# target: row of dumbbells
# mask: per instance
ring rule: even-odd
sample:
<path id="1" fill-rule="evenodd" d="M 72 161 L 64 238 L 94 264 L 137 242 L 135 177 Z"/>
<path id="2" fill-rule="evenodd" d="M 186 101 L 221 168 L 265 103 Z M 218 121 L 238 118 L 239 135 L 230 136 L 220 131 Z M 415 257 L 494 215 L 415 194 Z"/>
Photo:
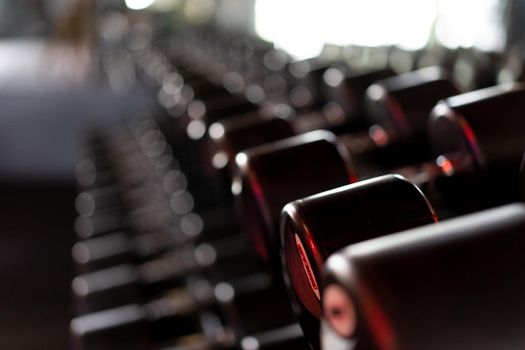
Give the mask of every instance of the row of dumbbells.
<path id="1" fill-rule="evenodd" d="M 519 164 L 524 147 L 519 116 L 525 102 L 521 85 L 501 86 L 451 97 L 459 92 L 438 68 L 399 75 L 376 75 L 378 70 L 340 77 L 337 90 L 345 92 L 342 99 L 368 123 L 362 130 L 340 123 L 331 131 L 308 131 L 332 125 L 323 110 L 291 108 L 286 95 L 257 105 L 206 79 L 206 73 L 171 67 L 162 80 L 160 96 L 171 94 L 176 101 L 185 90 L 192 92 L 173 106 L 183 110 L 175 113 L 170 109 L 158 122 L 166 137 L 161 143 L 174 146 L 164 156 L 175 156 L 185 173 L 197 214 L 180 209 L 177 204 L 159 205 L 166 195 L 149 197 L 154 191 L 146 185 L 151 210 L 139 209 L 146 221 L 163 222 L 157 215 L 163 213 L 172 218 L 162 225 L 170 232 L 189 214 L 194 227 L 203 224 L 203 232 L 196 238 L 179 239 L 164 246 L 169 253 L 176 252 L 180 257 L 164 264 L 164 269 L 184 269 L 176 288 L 187 287 L 197 274 L 206 276 L 190 294 L 193 298 L 204 290 L 212 291 L 214 302 L 200 304 L 198 315 L 216 315 L 222 326 L 208 327 L 199 322 L 200 331 L 189 332 L 178 326 L 171 329 L 169 339 L 192 333 L 185 346 L 196 346 L 196 339 L 207 339 L 206 347 L 239 346 L 243 348 L 300 348 L 306 339 L 313 348 L 319 348 L 319 321 L 324 315 L 322 344 L 326 347 L 427 348 L 452 348 L 504 346 L 520 339 L 509 335 L 468 332 L 467 321 L 477 320 L 481 330 L 487 324 L 510 330 L 519 328 L 519 308 L 501 307 L 518 300 L 497 297 L 508 290 L 495 287 L 492 275 L 483 280 L 488 261 L 477 261 L 497 247 L 481 238 L 506 229 L 512 242 L 522 209 L 519 205 L 499 209 L 491 214 L 477 214 L 481 219 L 464 218 L 436 225 L 437 216 L 450 217 L 519 199 Z M 102 143 L 113 143 L 98 154 L 97 174 L 104 166 L 106 155 L 120 149 L 109 163 L 114 167 L 129 155 L 133 148 L 120 136 L 110 135 Z M 89 326 L 107 325 L 112 314 L 95 313 L 74 319 L 72 329 L 85 340 L 91 334 Z M 143 172 L 151 162 L 128 160 L 115 183 L 123 194 L 120 176 Z M 131 275 L 147 270 L 159 274 L 159 265 L 148 270 L 159 258 L 141 257 Z M 150 303 L 142 304 L 140 316 L 152 324 L 151 303 L 159 306 L 157 295 L 145 294 Z M 149 118 L 130 125 L 132 138 L 151 131 L 136 125 L 157 125 Z M 191 247 L 184 252 L 209 268 L 184 268 L 182 247 Z M 76 292 L 87 286 L 94 274 L 77 277 L 73 285 Z M 425 224 L 432 225 L 409 233 L 368 240 Z M 81 215 L 96 227 L 98 211 L 89 209 Z M 506 267 L 508 255 L 493 257 L 489 266 Z M 152 290 L 150 281 L 140 274 L 138 291 Z M 350 244 L 355 244 L 330 258 L 322 285 L 321 273 L 325 259 Z M 126 223 L 144 203 L 130 205 L 128 198 Z M 235 203 L 241 223 L 240 229 L 232 222 L 230 210 Z M 191 305 L 188 299 L 178 295 L 168 300 L 177 305 Z M 519 272 L 504 277 L 513 285 L 519 290 Z M 467 313 L 453 312 L 443 306 L 448 301 Z M 136 339 L 137 332 L 127 330 L 121 334 L 123 339 Z M 135 223 L 148 237 L 157 230 Z M 488 306 L 485 297 L 494 292 L 496 306 Z M 148 62 L 148 51 L 136 55 L 143 64 Z M 449 253 L 467 240 L 465 252 Z M 193 240 L 207 242 L 197 248 L 185 245 Z M 249 316 L 234 318 L 225 305 L 235 305 L 233 314 Z M 219 330 L 222 337 L 210 337 L 210 329 Z M 233 267 L 218 268 L 231 257 Z M 75 251 L 90 251 L 81 241 Z M 265 321 L 272 326 L 246 326 Z M 158 344 L 165 344 L 165 339 L 151 338 Z M 108 273 L 106 279 L 115 281 L 115 274 Z M 159 289 L 172 292 L 173 284 Z M 303 333 L 293 321 L 299 318 Z M 447 327 L 439 322 L 459 323 Z M 289 310 L 289 297 L 296 316 Z M 144 176 L 146 184 L 156 180 Z M 434 299 L 436 305 L 422 307 Z M 394 253 L 384 253 L 384 249 L 395 249 Z M 242 238 L 250 236 L 252 245 Z M 172 276 L 160 280 L 173 282 Z M 205 280 L 212 288 L 203 288 Z M 483 286 L 483 293 L 473 291 Z"/>
<path id="2" fill-rule="evenodd" d="M 240 73 L 248 86 L 255 80 L 258 85 L 265 87 L 280 85 L 275 83 L 276 78 L 267 73 L 278 72 L 289 84 L 291 79 L 304 78 L 309 70 L 317 70 L 320 66 L 333 63 L 344 70 L 350 66 L 352 70 L 389 67 L 398 74 L 431 66 L 440 66 L 447 69 L 461 89 L 466 90 L 490 86 L 499 83 L 522 80 L 524 52 L 522 43 L 518 43 L 503 52 L 490 52 L 472 48 L 448 48 L 437 43 L 418 50 L 409 50 L 394 46 L 372 47 L 354 45 L 342 46 L 326 44 L 320 55 L 313 59 L 292 62 L 295 60 L 282 50 L 273 48 L 273 44 L 247 36 L 215 30 L 202 30 L 185 31 L 179 36 L 172 37 L 169 42 L 171 53 L 181 58 L 180 65 L 207 72 L 209 79 L 215 82 L 232 79 L 232 75 L 227 73 Z"/>
<path id="3" fill-rule="evenodd" d="M 187 180 L 171 157 L 169 149 L 153 120 L 147 119 L 131 123 L 134 133 L 126 130 L 111 132 L 101 138 L 98 134 L 93 139 L 100 149 L 79 164 L 79 178 L 84 190 L 77 198 L 77 208 L 80 214 L 77 220 L 77 233 L 83 238 L 73 246 L 73 256 L 76 264 L 83 273 L 75 278 L 72 285 L 77 313 L 82 315 L 72 320 L 71 327 L 76 346 L 82 349 L 145 348 L 237 348 L 247 334 L 254 334 L 243 343 L 256 339 L 263 344 L 273 345 L 275 337 L 288 339 L 280 346 L 286 349 L 291 342 L 302 341 L 299 328 L 285 324 L 282 328 L 272 319 L 289 306 L 278 299 L 271 315 L 252 319 L 252 315 L 269 311 L 258 300 L 272 300 L 278 295 L 268 276 L 262 273 L 245 237 L 227 227 L 232 223 L 220 223 L 231 216 L 219 209 L 194 214 L 192 197 L 185 190 Z M 105 167 L 107 153 L 112 156 Z M 267 330 L 259 335 L 258 330 Z M 154 129 L 145 130 L 148 125 Z"/>

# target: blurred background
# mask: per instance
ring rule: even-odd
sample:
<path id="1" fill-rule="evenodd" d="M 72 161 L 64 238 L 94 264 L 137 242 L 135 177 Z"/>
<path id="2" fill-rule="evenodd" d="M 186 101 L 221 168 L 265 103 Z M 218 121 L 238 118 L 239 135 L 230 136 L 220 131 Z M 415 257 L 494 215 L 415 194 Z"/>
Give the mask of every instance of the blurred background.
<path id="1" fill-rule="evenodd" d="M 142 106 L 158 104 L 158 96 L 139 75 L 130 50 L 140 49 L 151 43 L 167 48 L 182 35 L 187 38 L 208 33 L 259 37 L 288 53 L 295 60 L 319 56 L 351 56 L 351 46 L 395 47 L 407 51 L 438 47 L 500 53 L 519 58 L 498 71 L 497 81 L 515 80 L 519 71 L 524 48 L 523 44 L 525 1 L 483 0 L 188 0 L 0 0 L 0 186 L 1 190 L 0 233 L 0 349 L 66 349 L 70 347 L 68 328 L 70 316 L 70 284 L 72 273 L 70 250 L 73 240 L 74 198 L 76 191 L 74 175 L 83 130 L 93 125 L 117 123 Z M 455 66 L 456 79 L 467 88 L 472 70 L 460 64 Z M 399 59 L 400 71 L 405 61 Z"/>

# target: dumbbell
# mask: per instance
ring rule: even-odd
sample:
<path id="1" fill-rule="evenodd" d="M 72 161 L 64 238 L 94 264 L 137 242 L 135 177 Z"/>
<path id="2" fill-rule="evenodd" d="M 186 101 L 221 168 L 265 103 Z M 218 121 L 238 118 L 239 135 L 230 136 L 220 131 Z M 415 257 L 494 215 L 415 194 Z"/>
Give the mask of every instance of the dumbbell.
<path id="1" fill-rule="evenodd" d="M 324 81 L 327 86 L 328 103 L 323 107 L 323 111 L 332 125 L 331 129 L 338 133 L 338 129 L 353 131 L 360 131 L 365 130 L 371 125 L 367 120 L 367 114 L 365 104 L 366 91 L 370 85 L 378 81 L 395 76 L 395 72 L 389 68 L 377 68 L 354 72 L 352 70 L 345 72 L 337 68 L 331 68 L 324 73 Z"/>
<path id="2" fill-rule="evenodd" d="M 75 199 L 75 208 L 80 215 L 85 215 L 87 216 L 92 214 L 96 211 L 106 210 L 121 207 L 122 205 L 122 201 L 119 189 L 115 186 L 107 185 L 80 192 Z"/>
<path id="3" fill-rule="evenodd" d="M 421 55 L 423 50 L 410 50 L 397 46 L 393 46 L 389 48 L 388 57 L 388 65 L 394 69 L 398 73 L 402 73 L 411 71 L 420 68 L 417 64 Z M 443 62 L 436 62 L 435 65 L 439 65 Z"/>
<path id="4" fill-rule="evenodd" d="M 417 57 L 416 62 L 416 66 L 418 69 L 433 66 L 438 66 L 442 67 L 449 72 L 453 70 L 455 60 L 456 60 L 458 51 L 454 49 L 448 48 L 444 46 L 438 45 L 430 46 L 423 49 Z"/>
<path id="5" fill-rule="evenodd" d="M 175 338 L 195 334 L 201 334 L 201 315 L 195 312 L 200 307 L 200 303 L 209 303 L 208 299 L 213 298 L 213 291 L 209 294 L 199 296 L 190 294 L 182 288 L 177 290 L 170 290 L 163 296 L 144 304 L 130 304 L 76 317 L 72 320 L 70 328 L 76 348 L 84 350 L 95 349 L 111 349 L 123 347 L 129 347 L 133 349 L 155 349 L 157 345 L 169 343 Z"/>
<path id="6" fill-rule="evenodd" d="M 181 285 L 189 277 L 196 274 L 201 274 L 208 277 L 212 281 L 218 282 L 224 279 L 230 279 L 251 274 L 259 270 L 258 263 L 246 239 L 242 236 L 211 240 L 206 243 L 187 243 L 172 247 L 142 260 L 127 261 L 117 255 L 111 260 L 120 264 L 95 270 L 75 277 L 72 286 L 77 306 L 77 311 L 81 313 L 91 312 L 136 301 L 153 296 L 168 288 Z"/>
<path id="7" fill-rule="evenodd" d="M 285 74 L 290 77 L 289 82 L 290 89 L 287 93 L 289 100 L 279 101 L 279 103 L 286 103 L 293 107 L 299 113 L 322 109 L 330 96 L 327 95 L 326 82 L 325 78 L 327 71 L 333 70 L 337 70 L 345 72 L 350 69 L 347 64 L 333 58 L 326 60 L 322 60 L 322 54 L 315 58 L 299 61 L 289 63 L 285 70 Z"/>
<path id="8" fill-rule="evenodd" d="M 523 121 L 520 114 L 525 106 L 525 90 L 522 84 L 505 84 L 452 97 L 439 103 L 433 111 L 429 131 L 429 136 L 433 145 L 437 163 L 445 176 L 435 180 L 435 187 L 440 199 L 446 206 L 454 208 L 456 212 L 464 213 L 490 206 L 494 206 L 518 200 L 519 176 L 519 168 L 522 152 L 525 148 L 525 138 L 519 130 Z M 461 195 L 467 200 L 463 202 L 467 207 L 454 199 Z"/>
<path id="9" fill-rule="evenodd" d="M 486 52 L 473 48 L 465 49 L 459 48 L 457 51 L 454 63 L 452 68 L 452 72 L 459 85 L 465 90 L 471 90 L 474 88 L 483 88 L 492 86 L 497 84 L 498 67 L 500 66 L 501 58 L 500 54 L 493 52 Z"/>
<path id="10" fill-rule="evenodd" d="M 77 164 L 75 168 L 75 175 L 79 189 L 88 190 L 94 188 L 101 187 L 112 184 L 116 181 L 110 173 L 104 171 L 100 171 L 97 163 L 93 158 L 95 157 L 89 155 L 82 158 Z"/>
<path id="11" fill-rule="evenodd" d="M 362 181 L 291 202 L 283 208 L 280 225 L 283 272 L 289 295 L 295 312 L 299 319 L 305 335 L 313 349 L 319 349 L 319 320 L 322 316 L 320 287 L 320 275 L 324 262 L 329 255 L 350 244 L 437 221 L 437 216 L 426 198 L 417 187 L 402 177 L 395 175 L 386 175 L 380 177 Z"/>
<path id="12" fill-rule="evenodd" d="M 185 287 L 168 290 L 159 298 L 154 299 L 145 304 L 130 304 L 77 317 L 71 323 L 72 332 L 81 349 L 98 349 L 98 345 L 118 347 L 130 342 L 137 345 L 142 349 L 152 348 L 152 343 L 179 343 L 189 335 L 201 334 L 201 338 L 205 338 L 205 348 L 231 348 L 231 343 L 258 344 L 259 348 L 274 349 L 278 346 L 304 344 L 299 329 L 286 327 L 289 321 L 283 311 L 289 306 L 276 296 L 276 292 L 265 275 L 253 275 L 248 277 L 220 283 L 214 286 L 204 279 L 194 279 Z M 218 323 L 210 324 L 202 320 L 203 315 L 218 317 Z M 191 341 L 187 339 L 187 347 L 204 341 Z M 225 338 L 224 332 L 221 340 L 219 331 L 227 331 L 229 336 Z M 271 300 L 271 303 L 261 303 L 260 300 Z M 272 318 L 262 314 L 266 312 L 271 313 Z M 261 317 L 253 318 L 258 313 Z M 126 338 L 122 339 L 124 330 Z M 105 319 L 112 321 L 100 322 Z"/>
<path id="13" fill-rule="evenodd" d="M 438 224 L 414 229 L 348 246 L 329 258 L 323 271 L 322 296 L 324 317 L 322 335 L 323 349 L 422 349 L 493 349 L 497 348 L 518 349 L 524 341 L 522 329 L 524 310 L 522 295 L 525 288 L 521 247 L 525 222 L 525 207 L 521 204 L 513 204 L 454 219 Z"/>
<path id="14" fill-rule="evenodd" d="M 215 230 L 209 227 L 204 230 L 203 217 L 194 213 L 188 213 L 180 218 L 179 222 L 168 230 L 160 231 L 147 231 L 143 233 L 138 233 L 131 231 L 115 231 L 76 242 L 72 249 L 72 256 L 80 272 L 87 272 L 109 267 L 120 263 L 138 263 L 163 253 L 168 250 L 186 243 L 218 238 L 230 233 L 223 230 L 222 226 Z M 204 217 L 207 222 L 209 218 Z"/>

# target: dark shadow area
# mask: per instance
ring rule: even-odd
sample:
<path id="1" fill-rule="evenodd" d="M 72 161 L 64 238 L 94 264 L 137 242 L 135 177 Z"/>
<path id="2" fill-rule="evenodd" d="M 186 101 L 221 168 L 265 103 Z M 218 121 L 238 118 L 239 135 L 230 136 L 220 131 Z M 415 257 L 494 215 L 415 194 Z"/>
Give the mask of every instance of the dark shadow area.
<path id="1" fill-rule="evenodd" d="M 73 202 L 75 193 L 74 184 L 0 184 L 0 267 L 3 286 L 0 290 L 0 349 L 67 349 L 69 341 L 67 331 L 69 320 L 70 302 L 69 287 L 72 276 L 72 266 L 70 251 L 74 236 L 72 231 L 74 214 Z"/>

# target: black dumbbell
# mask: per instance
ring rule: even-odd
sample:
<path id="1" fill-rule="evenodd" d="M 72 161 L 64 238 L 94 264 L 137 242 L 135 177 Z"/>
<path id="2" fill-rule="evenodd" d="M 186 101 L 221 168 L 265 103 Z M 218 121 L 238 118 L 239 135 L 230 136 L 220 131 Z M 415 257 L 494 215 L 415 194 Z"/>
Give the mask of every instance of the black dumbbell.
<path id="1" fill-rule="evenodd" d="M 454 207 L 457 212 L 467 212 L 519 200 L 519 169 L 522 153 L 525 148 L 525 136 L 519 131 L 524 121 L 520 113 L 525 107 L 525 90 L 521 84 L 507 84 L 484 89 L 452 97 L 443 101 L 434 109 L 430 124 L 429 133 L 437 163 L 445 176 L 436 182 L 436 189 L 446 206 Z M 459 196 L 465 197 L 464 203 L 454 200 Z"/>
<path id="2" fill-rule="evenodd" d="M 522 233 L 525 223 L 525 207 L 519 203 L 450 220 L 441 224 L 427 226 L 351 245 L 330 257 L 326 263 L 322 290 L 325 327 L 322 334 L 323 349 L 332 349 L 339 344 L 338 348 L 345 349 L 365 348 L 370 349 L 492 349 L 499 348 L 512 349 L 519 348 L 524 341 L 521 326 L 525 312 L 522 297 L 525 287 L 521 247 L 524 237 Z"/>
<path id="3" fill-rule="evenodd" d="M 299 319 L 305 335 L 314 349 L 319 349 L 319 321 L 322 315 L 320 284 L 320 275 L 324 262 L 330 254 L 350 244 L 393 233 L 402 230 L 427 224 L 437 221 L 437 216 L 426 198 L 417 187 L 400 176 L 386 175 L 380 177 L 355 183 L 291 202 L 284 207 L 280 224 L 283 270 L 285 280 L 294 310 Z"/>

